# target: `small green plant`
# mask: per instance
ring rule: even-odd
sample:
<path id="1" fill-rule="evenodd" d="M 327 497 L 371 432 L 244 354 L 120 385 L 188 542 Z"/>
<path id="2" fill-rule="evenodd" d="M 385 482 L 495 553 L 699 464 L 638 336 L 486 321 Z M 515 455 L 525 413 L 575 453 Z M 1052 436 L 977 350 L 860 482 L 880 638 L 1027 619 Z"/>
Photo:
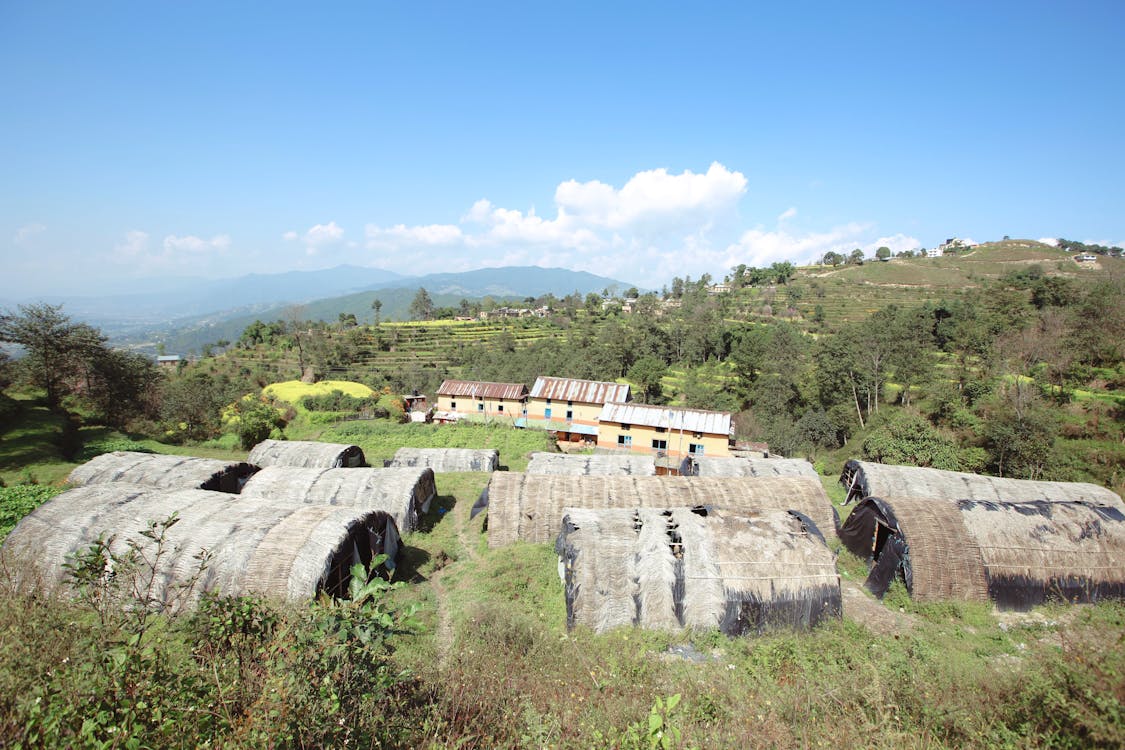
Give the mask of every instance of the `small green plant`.
<path id="1" fill-rule="evenodd" d="M 669 750 L 680 747 L 682 732 L 671 720 L 671 714 L 681 701 L 681 694 L 676 694 L 665 698 L 657 697 L 650 711 L 646 721 L 639 721 L 626 727 L 621 739 L 621 747 L 630 750 Z"/>

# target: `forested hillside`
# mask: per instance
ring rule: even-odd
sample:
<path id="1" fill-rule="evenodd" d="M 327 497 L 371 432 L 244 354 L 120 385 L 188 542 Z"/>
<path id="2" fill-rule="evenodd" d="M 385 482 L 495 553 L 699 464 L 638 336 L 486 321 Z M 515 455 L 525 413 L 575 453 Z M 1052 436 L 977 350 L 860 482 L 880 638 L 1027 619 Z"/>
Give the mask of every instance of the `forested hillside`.
<path id="1" fill-rule="evenodd" d="M 979 247 L 963 255 L 796 269 L 785 263 L 766 269 L 735 268 L 717 294 L 712 279 L 676 279 L 666 291 L 632 297 L 595 294 L 529 299 L 528 304 L 551 306 L 550 316 L 462 321 L 447 319 L 360 326 L 349 314 L 330 325 L 296 321 L 254 322 L 216 355 L 193 364 L 170 383 L 212 383 L 217 403 L 270 382 L 307 376 L 353 379 L 393 392 L 433 392 L 445 377 L 531 383 L 540 374 L 631 381 L 640 400 L 735 411 L 740 436 L 768 442 L 779 454 L 812 456 L 834 464 L 852 453 L 877 459 L 1022 477 L 1086 480 L 1121 486 L 1125 321 L 1122 260 L 1105 257 L 1096 269 L 1082 269 L 1060 250 L 1036 243 L 1007 242 Z M 423 316 L 453 316 L 431 300 Z M 479 312 L 478 302 L 461 312 Z"/>

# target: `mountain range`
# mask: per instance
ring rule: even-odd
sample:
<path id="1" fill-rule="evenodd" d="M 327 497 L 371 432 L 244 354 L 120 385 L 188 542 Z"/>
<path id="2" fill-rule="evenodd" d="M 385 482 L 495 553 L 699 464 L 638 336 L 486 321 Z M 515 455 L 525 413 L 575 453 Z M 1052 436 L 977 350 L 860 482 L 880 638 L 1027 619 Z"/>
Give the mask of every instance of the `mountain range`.
<path id="1" fill-rule="evenodd" d="M 103 329 L 113 344 L 148 350 L 163 342 L 166 351 L 185 353 L 219 340 L 236 340 L 246 326 L 257 318 L 268 322 L 297 314 L 303 319 L 335 321 L 341 313 L 354 315 L 363 322 L 373 319 L 372 302 L 377 296 L 382 303 L 382 320 L 404 320 L 418 288 L 427 288 L 435 306 L 454 306 L 462 299 L 518 300 L 550 294 L 562 297 L 575 291 L 583 295 L 610 287 L 624 290 L 632 284 L 586 272 L 533 266 L 512 266 L 409 277 L 381 269 L 342 265 L 330 269 L 252 275 L 220 280 L 189 278 L 151 280 L 135 293 L 123 294 L 47 297 L 42 299 L 5 301 L 3 308 L 34 301 L 62 305 L 65 314 Z"/>

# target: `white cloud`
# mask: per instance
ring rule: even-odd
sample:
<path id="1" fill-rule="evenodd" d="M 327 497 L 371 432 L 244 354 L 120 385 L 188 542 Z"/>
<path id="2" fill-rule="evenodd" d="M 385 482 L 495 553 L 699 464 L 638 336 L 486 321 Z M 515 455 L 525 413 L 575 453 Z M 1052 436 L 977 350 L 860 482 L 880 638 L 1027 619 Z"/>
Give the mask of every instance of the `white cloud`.
<path id="1" fill-rule="evenodd" d="M 774 262 L 791 261 L 801 263 L 811 262 L 829 251 L 850 251 L 865 244 L 861 236 L 871 229 L 871 225 L 853 222 L 827 231 L 795 234 L 785 230 L 767 231 L 756 229 L 745 231 L 736 244 L 728 248 L 728 256 L 739 258 L 734 262 L 756 267 L 768 266 Z"/>
<path id="2" fill-rule="evenodd" d="M 466 270 L 485 266 L 518 265 L 560 266 L 604 275 L 645 286 L 659 287 L 675 276 L 710 274 L 718 279 L 739 263 L 763 267 L 779 261 L 805 262 L 821 257 L 825 251 L 849 252 L 856 247 L 919 245 L 915 239 L 900 234 L 872 239 L 876 235 L 872 224 L 853 222 L 822 231 L 795 231 L 787 222 L 797 216 L 796 206 L 781 213 L 773 230 L 763 227 L 743 231 L 734 221 L 748 183 L 745 175 L 714 162 L 705 172 L 673 174 L 664 169 L 638 172 L 619 187 L 596 180 L 581 182 L 572 179 L 557 185 L 553 213 L 499 206 L 484 197 L 472 204 L 456 223 L 367 225 L 363 235 L 369 262 L 394 270 L 418 273 Z"/>
<path id="3" fill-rule="evenodd" d="M 181 237 L 173 235 L 167 235 L 163 241 L 163 249 L 167 254 L 188 253 L 207 253 L 213 251 L 225 251 L 230 245 L 230 237 L 224 234 L 216 235 L 209 239 L 205 239 L 192 235 Z"/>
<path id="4" fill-rule="evenodd" d="M 285 232 L 282 236 L 283 240 L 288 241 L 293 241 L 297 240 L 299 235 L 296 231 L 291 230 Z"/>
<path id="5" fill-rule="evenodd" d="M 304 235 L 303 240 L 307 246 L 317 248 L 336 243 L 340 241 L 344 234 L 344 229 L 338 226 L 333 220 L 326 224 L 317 224 L 310 228 Z"/>
<path id="6" fill-rule="evenodd" d="M 450 246 L 459 244 L 466 238 L 460 227 L 453 225 L 430 225 L 409 227 L 399 224 L 389 228 L 384 228 L 369 223 L 365 228 L 368 248 L 394 248 L 402 244 L 409 244 L 429 246 Z"/>
<path id="7" fill-rule="evenodd" d="M 887 246 L 892 252 L 892 256 L 902 251 L 919 249 L 923 246 L 920 241 L 914 237 L 905 235 L 900 232 L 894 235 L 886 237 L 882 237 L 861 246 L 867 256 L 874 257 L 875 251 L 880 247 Z"/>
<path id="8" fill-rule="evenodd" d="M 134 258 L 144 255 L 148 249 L 149 234 L 143 231 L 136 230 L 126 232 L 124 241 L 120 244 L 116 245 L 114 249 L 116 254 L 125 258 Z"/>
<path id="9" fill-rule="evenodd" d="M 13 237 L 13 243 L 18 244 L 23 244 L 31 238 L 36 235 L 46 231 L 47 227 L 40 223 L 32 223 L 23 226 L 18 229 Z"/>
<path id="10" fill-rule="evenodd" d="M 655 220 L 662 224 L 679 219 L 717 213 L 733 207 L 745 192 L 747 181 L 742 173 L 730 170 L 715 161 L 705 173 L 697 174 L 687 170 L 676 176 L 662 168 L 637 173 L 619 190 L 597 180 L 583 183 L 571 179 L 559 185 L 554 196 L 559 209 L 559 217 L 573 217 L 582 223 L 614 229 L 624 229 Z"/>

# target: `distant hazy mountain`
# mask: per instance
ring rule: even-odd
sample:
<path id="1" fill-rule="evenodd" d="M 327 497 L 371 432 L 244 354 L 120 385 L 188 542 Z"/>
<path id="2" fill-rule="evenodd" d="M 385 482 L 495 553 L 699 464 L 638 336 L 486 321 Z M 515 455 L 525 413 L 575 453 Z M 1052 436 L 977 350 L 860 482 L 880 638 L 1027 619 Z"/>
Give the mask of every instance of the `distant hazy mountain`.
<path id="1" fill-rule="evenodd" d="M 152 325 L 179 319 L 227 311 L 260 309 L 286 303 L 298 303 L 392 283 L 403 278 L 400 274 L 379 269 L 351 266 L 340 266 L 335 268 L 312 271 L 296 271 L 274 274 L 253 274 L 235 278 L 216 280 L 196 278 L 158 278 L 138 284 L 134 292 L 105 295 L 65 296 L 48 297 L 41 300 L 54 304 L 63 304 L 66 314 L 105 328 L 109 331 L 122 330 L 138 325 Z"/>
<path id="2" fill-rule="evenodd" d="M 381 315 L 383 320 L 406 320 L 409 306 L 420 287 L 426 288 L 436 306 L 454 306 L 462 299 L 477 300 L 488 296 L 498 300 L 520 300 L 550 293 L 560 297 L 576 292 L 582 295 L 612 287 L 622 292 L 632 284 L 585 272 L 527 266 L 481 269 L 459 273 L 445 273 L 409 278 L 399 277 L 368 284 L 364 291 L 318 299 L 299 299 L 294 297 L 283 304 L 270 305 L 262 304 L 191 318 L 184 318 L 158 326 L 150 326 L 144 330 L 121 331 L 115 338 L 119 343 L 137 345 L 162 341 L 169 352 L 186 353 L 220 340 L 235 341 L 247 325 L 258 319 L 269 321 L 286 318 L 295 312 L 304 320 L 336 321 L 341 313 L 352 313 L 362 322 L 373 321 L 372 301 L 377 297 L 382 302 Z M 229 291 L 231 300 L 241 301 L 239 289 L 234 288 Z M 290 310 L 294 304 L 299 304 L 299 311 Z"/>

